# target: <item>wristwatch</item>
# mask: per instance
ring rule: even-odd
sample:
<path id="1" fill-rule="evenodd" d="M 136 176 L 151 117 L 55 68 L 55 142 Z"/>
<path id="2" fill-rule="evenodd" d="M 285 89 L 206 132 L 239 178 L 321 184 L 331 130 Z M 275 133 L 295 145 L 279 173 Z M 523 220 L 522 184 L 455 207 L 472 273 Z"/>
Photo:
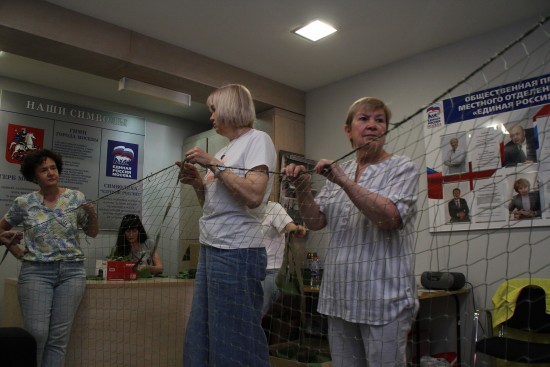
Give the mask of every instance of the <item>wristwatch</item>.
<path id="1" fill-rule="evenodd" d="M 221 173 L 226 169 L 226 166 L 222 165 L 217 165 L 215 168 L 214 173 L 214 177 L 218 178 Z"/>

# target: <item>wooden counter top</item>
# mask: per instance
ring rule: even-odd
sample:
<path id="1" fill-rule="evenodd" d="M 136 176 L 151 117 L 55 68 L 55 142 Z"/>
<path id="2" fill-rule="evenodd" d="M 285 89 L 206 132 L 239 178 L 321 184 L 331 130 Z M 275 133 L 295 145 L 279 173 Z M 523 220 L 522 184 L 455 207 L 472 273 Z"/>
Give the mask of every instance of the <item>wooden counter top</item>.
<path id="1" fill-rule="evenodd" d="M 194 285 L 194 280 L 170 278 L 151 278 L 128 281 L 87 280 L 87 289 L 78 310 L 73 326 L 66 359 L 65 367 L 118 366 L 146 367 L 179 366 L 183 364 L 183 345 L 185 329 L 188 321 Z M 1 326 L 22 326 L 22 320 L 17 297 L 17 278 L 6 278 L 5 282 L 4 295 L 4 310 Z"/>

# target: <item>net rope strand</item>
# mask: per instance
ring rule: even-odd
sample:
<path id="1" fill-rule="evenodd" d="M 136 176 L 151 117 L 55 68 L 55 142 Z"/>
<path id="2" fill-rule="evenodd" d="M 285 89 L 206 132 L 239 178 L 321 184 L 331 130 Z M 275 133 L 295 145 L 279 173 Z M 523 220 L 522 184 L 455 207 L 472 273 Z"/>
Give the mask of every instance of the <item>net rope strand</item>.
<path id="1" fill-rule="evenodd" d="M 393 127 L 384 133 L 384 136 L 388 135 L 390 132 L 406 123 L 423 112 L 426 107 L 438 101 L 472 78 L 476 74 L 521 41 L 541 27 L 550 19 L 550 16 L 545 16 L 537 23 L 533 27 L 526 31 L 515 40 L 506 46 L 486 61 L 460 81 L 435 98 L 428 104 L 420 108 L 415 112 L 396 123 L 390 123 Z M 88 201 L 88 203 L 96 203 L 109 197 L 115 195 L 141 183 L 147 182 L 156 176 L 170 169 L 176 169 L 180 170 L 176 165 L 169 165 L 133 183 L 115 190 L 96 199 Z M 368 142 L 358 147 L 353 149 L 342 156 L 334 160 L 332 164 L 339 162 L 367 146 L 372 142 Z M 284 172 L 280 171 L 262 170 L 264 172 L 275 175 L 284 176 Z M 239 167 L 223 166 L 236 171 L 254 171 L 252 170 Z M 80 209 L 80 207 L 64 211 L 67 213 Z M 303 172 L 306 173 L 314 173 L 314 169 Z M 205 167 L 201 166 L 203 173 L 208 169 Z M 210 165 L 213 167 L 218 167 L 223 165 Z M 167 207 L 171 206 L 171 202 L 167 202 Z M 171 195 L 173 200 L 174 193 Z M 376 138 L 375 141 L 381 138 Z"/>
<path id="2" fill-rule="evenodd" d="M 467 282 L 473 295 L 475 290 L 477 299 L 472 297 L 473 308 L 486 306 L 490 301 L 489 290 L 499 283 L 513 277 L 537 275 L 550 272 L 549 265 L 544 262 L 544 256 L 538 256 L 541 248 L 547 248 L 549 236 L 545 232 L 546 228 L 525 228 L 521 239 L 516 242 L 513 233 L 514 228 L 507 224 L 492 223 L 493 227 L 482 231 L 466 230 L 461 233 L 440 233 L 425 235 L 430 226 L 422 216 L 428 216 L 428 211 L 434 207 L 445 210 L 425 199 L 425 203 L 418 202 L 417 224 L 413 230 L 416 235 L 414 250 L 415 256 L 428 259 L 426 269 L 416 270 L 417 273 L 426 270 L 460 271 L 478 278 L 474 283 Z M 183 203 L 184 199 L 195 199 L 195 191 L 182 189 L 191 187 L 179 183 L 179 168 L 175 165 L 170 165 L 141 179 L 89 202 L 99 206 L 102 201 L 143 184 L 142 205 L 142 218 L 144 226 L 148 228 L 159 226 L 156 230 L 154 250 L 160 253 L 180 265 L 182 260 L 178 251 L 183 240 L 196 242 L 194 237 L 182 238 L 179 226 L 197 225 L 194 215 L 202 210 L 194 203 Z M 461 86 L 472 84 L 472 90 L 482 89 L 504 76 L 510 78 L 515 75 L 506 73 L 517 64 L 521 64 L 539 49 L 529 49 L 523 44 L 523 57 L 518 61 L 506 56 L 509 51 L 539 29 L 550 37 L 541 26 L 546 24 L 549 18 L 544 16 L 540 21 L 509 44 L 431 102 L 394 124 L 390 124 L 386 135 L 414 120 L 430 105 L 453 93 Z M 431 303 L 424 303 L 422 307 L 430 308 L 430 315 L 418 314 L 419 322 L 436 323 L 441 319 L 454 317 L 454 304 L 443 315 L 431 314 Z M 311 235 L 306 245 L 321 251 L 325 250 L 327 234 L 321 231 Z M 155 339 L 154 334 L 135 335 L 131 347 L 142 347 L 144 343 L 152 343 Z M 407 139 L 407 148 L 414 145 L 421 145 L 426 133 L 422 131 L 416 138 L 403 134 L 402 139 Z M 100 250 L 112 247 L 112 238 L 107 238 L 107 233 L 105 238 L 96 239 Z M 519 272 L 515 267 L 521 252 L 528 252 L 524 267 Z M 333 164 L 342 161 L 370 144 L 369 142 L 336 159 Z M 453 342 L 446 336 L 429 335 L 430 342 Z M 505 65 L 499 70 L 487 71 L 488 66 L 494 64 L 501 57 Z M 470 336 L 463 333 L 460 338 L 463 345 L 471 345 Z M 486 237 L 488 243 L 480 250 L 469 244 L 481 244 Z M 425 158 L 438 152 L 420 149 Z M 105 349 L 97 352 L 108 357 L 113 351 Z M 284 176 L 284 171 L 267 171 L 275 176 Z M 482 73 L 479 83 L 471 82 L 478 73 Z M 504 183 L 504 178 L 494 180 L 491 184 L 498 185 Z M 453 256 L 464 256 L 464 261 L 450 260 Z M 533 73 L 531 69 L 521 69 L 521 75 Z M 147 314 L 143 316 L 147 321 L 154 320 L 155 316 Z M 251 171 L 238 167 L 226 167 L 236 171 Z M 88 345 L 92 350 L 100 341 L 93 341 Z M 506 263 L 501 269 L 491 269 L 503 263 L 502 258 Z M 291 311 L 301 311 L 301 307 L 291 306 Z M 541 179 L 541 191 L 548 183 Z M 167 292 L 163 296 L 173 299 L 173 294 Z M 208 168 L 200 166 L 199 171 L 203 174 Z M 489 245 L 489 236 L 498 238 Z M 304 332 L 303 319 L 300 326 L 300 332 Z M 529 173 L 518 168 L 518 174 Z M 421 193 L 426 194 L 427 189 L 421 187 Z M 461 365 L 468 365 L 468 361 L 462 360 Z M 422 238 L 427 239 L 428 243 L 421 243 Z M 171 351 L 164 353 L 173 358 Z M 542 51 L 550 48 L 539 46 Z M 172 188 L 175 176 L 178 180 Z M 285 335 L 281 333 L 277 335 L 282 339 Z M 314 169 L 305 172 L 314 174 Z M 127 326 L 119 319 L 122 327 Z M 172 211 L 180 212 L 171 216 Z M 179 199 L 181 206 L 175 205 Z M 438 215 L 446 214 L 439 211 Z M 305 316 L 300 312 L 300 318 Z M 550 187 L 546 192 L 550 194 Z M 543 212 L 549 208 L 542 208 Z"/>
<path id="3" fill-rule="evenodd" d="M 440 100 L 468 81 L 494 61 L 503 55 L 513 47 L 521 42 L 527 37 L 543 26 L 550 18 L 550 16 L 543 16 L 541 20 L 487 60 L 461 80 L 436 97 L 429 103 L 423 106 L 397 123 L 390 123 L 391 128 L 382 135 L 386 137 L 389 133 L 398 128 L 422 113 L 430 105 Z M 176 165 L 170 165 L 135 182 L 87 202 L 90 203 L 96 203 L 109 197 L 115 195 L 141 183 L 146 182 L 158 175 L 168 170 L 176 168 Z M 345 159 L 360 150 L 370 145 L 372 141 L 366 143 L 353 149 L 347 153 L 333 161 L 331 165 L 335 164 Z M 176 187 L 174 187 L 171 198 L 167 203 L 165 213 L 162 222 L 163 223 L 171 207 L 175 193 Z M 280 171 L 262 170 L 262 172 L 280 176 L 285 176 L 284 172 Z M 237 171 L 254 171 L 246 168 L 225 166 L 227 168 Z M 56 216 L 61 216 L 65 213 L 69 213 L 79 208 L 70 209 Z M 304 171 L 309 174 L 315 173 L 314 169 Z M 7 253 L 10 246 L 8 246 L 0 264 L 1 264 Z M 203 173 L 209 168 L 201 166 Z M 210 165 L 213 167 L 218 167 L 223 165 Z M 382 137 L 373 139 L 374 142 Z M 327 167 L 325 172 L 331 169 Z M 158 232 L 156 238 L 160 236 Z M 55 218 L 48 220 L 57 220 Z"/>
<path id="4" fill-rule="evenodd" d="M 488 59 L 473 71 L 452 86 L 436 97 L 429 103 L 421 107 L 410 115 L 405 117 L 400 121 L 396 123 L 388 123 L 393 127 L 387 130 L 382 136 L 374 139 L 350 151 L 332 162 L 334 164 L 343 160 L 360 150 L 369 146 L 373 142 L 387 135 L 394 130 L 398 128 L 424 112 L 427 107 L 442 99 L 472 78 L 479 72 L 485 68 L 495 60 L 503 55 L 514 46 L 521 42 L 527 37 L 540 28 L 550 19 L 550 16 L 544 16 L 541 20 L 510 43 L 501 50 Z M 236 170 L 253 171 L 239 167 L 232 167 L 221 165 L 211 165 L 215 167 L 225 166 L 224 167 Z M 278 175 L 284 175 L 284 173 L 280 171 L 269 171 L 268 169 L 267 173 Z M 303 172 L 306 173 L 315 173 L 314 169 Z"/>
<path id="5" fill-rule="evenodd" d="M 172 206 L 178 186 L 179 182 L 180 174 L 178 173 L 182 171 L 178 168 L 178 172 L 176 184 L 173 188 L 170 196 L 166 203 L 166 207 L 164 211 L 164 214 L 161 221 L 155 237 L 155 242 L 153 247 L 150 252 L 150 256 L 153 256 L 155 252 L 156 252 L 160 242 L 161 234 L 162 229 L 169 212 Z M 143 259 L 147 254 L 145 251 L 133 267 L 134 271 L 141 264 Z M 170 166 L 156 173 L 163 172 L 170 167 L 174 166 Z"/>
<path id="6" fill-rule="evenodd" d="M 545 24 L 550 18 L 550 16 L 544 16 L 539 22 L 512 41 L 500 51 L 496 53 L 477 68 L 431 101 L 397 123 L 390 123 L 391 129 L 389 129 L 382 135 L 386 137 L 389 133 L 398 128 L 422 113 L 430 105 L 440 100 L 468 81 L 494 61 L 534 32 Z M 89 203 L 96 203 L 109 197 L 115 195 L 141 183 L 148 181 L 160 174 L 170 169 L 174 169 L 176 165 L 170 165 L 155 172 L 133 183 L 106 194 L 88 202 Z M 345 159 L 360 150 L 370 145 L 373 141 L 370 141 L 362 145 L 353 149 L 347 153 L 333 161 L 331 165 L 335 164 Z M 164 217 L 162 223 L 163 223 L 171 207 L 175 193 L 176 187 L 174 187 L 171 198 L 167 203 Z M 281 171 L 262 170 L 262 172 L 280 176 L 286 175 Z M 227 168 L 238 171 L 245 171 L 249 172 L 254 170 L 237 167 L 224 166 Z M 314 169 L 304 171 L 309 174 L 315 173 Z M 69 213 L 80 208 L 80 207 L 71 209 L 64 212 Z M 8 247 L 0 263 L 1 264 L 7 253 Z M 207 169 L 206 167 L 201 166 L 204 173 Z M 210 165 L 213 167 L 219 167 L 223 165 Z M 382 137 L 372 139 L 376 141 Z M 325 172 L 331 168 L 326 167 Z M 158 232 L 156 238 L 160 236 Z M 60 216 L 64 215 L 61 212 Z M 55 220 L 55 218 L 49 220 Z"/>
<path id="7" fill-rule="evenodd" d="M 102 196 L 94 200 L 90 200 L 84 205 L 91 204 L 96 204 L 100 201 L 112 196 L 128 190 L 130 188 L 149 181 L 153 178 L 171 169 L 176 169 L 180 171 L 175 165 L 170 165 L 133 183 L 120 188 Z M 160 226 L 156 235 L 156 240 L 151 255 L 157 250 L 158 244 L 158 240 L 160 239 L 162 226 L 172 206 L 172 203 L 174 199 L 178 185 L 175 185 L 173 189 L 170 197 L 166 203 L 165 212 Z M 37 226 L 42 226 L 52 221 L 58 220 L 65 215 L 81 209 L 83 205 L 74 208 L 70 208 L 61 212 L 54 212 L 51 219 L 46 220 Z M 11 247 L 15 244 L 14 239 L 7 245 L 0 261 L 0 266 L 3 263 Z M 144 254 L 141 255 L 140 262 L 144 255 Z M 87 242 L 87 235 L 85 239 Z M 21 231 L 24 233 L 26 230 Z M 179 181 L 179 175 L 178 178 L 178 183 Z M 34 228 L 32 227 L 27 230 Z"/>

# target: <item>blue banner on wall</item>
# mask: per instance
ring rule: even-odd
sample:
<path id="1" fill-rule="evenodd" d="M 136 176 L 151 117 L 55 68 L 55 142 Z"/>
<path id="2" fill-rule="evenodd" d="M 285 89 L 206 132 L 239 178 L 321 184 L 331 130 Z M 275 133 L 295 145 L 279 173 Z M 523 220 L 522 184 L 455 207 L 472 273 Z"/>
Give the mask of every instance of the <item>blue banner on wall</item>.
<path id="1" fill-rule="evenodd" d="M 472 93 L 449 99 L 443 100 L 443 107 L 445 123 L 449 124 L 477 118 L 535 106 L 550 103 L 550 74 L 545 75 L 508 84 L 493 88 Z"/>

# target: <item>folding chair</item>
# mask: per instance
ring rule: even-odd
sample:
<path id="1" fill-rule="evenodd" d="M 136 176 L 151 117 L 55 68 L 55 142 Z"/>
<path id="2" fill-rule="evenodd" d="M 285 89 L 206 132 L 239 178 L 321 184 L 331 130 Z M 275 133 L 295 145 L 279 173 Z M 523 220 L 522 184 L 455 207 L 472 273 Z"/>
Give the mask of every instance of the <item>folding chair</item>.
<path id="1" fill-rule="evenodd" d="M 522 289 L 518 295 L 513 315 L 498 326 L 498 336 L 492 336 L 492 314 L 486 311 L 489 336 L 477 341 L 480 311 L 476 311 L 474 319 L 474 338 L 475 342 L 474 367 L 477 362 L 477 352 L 485 354 L 504 361 L 532 364 L 550 363 L 550 314 L 546 313 L 546 292 L 539 286 L 528 285 Z"/>

